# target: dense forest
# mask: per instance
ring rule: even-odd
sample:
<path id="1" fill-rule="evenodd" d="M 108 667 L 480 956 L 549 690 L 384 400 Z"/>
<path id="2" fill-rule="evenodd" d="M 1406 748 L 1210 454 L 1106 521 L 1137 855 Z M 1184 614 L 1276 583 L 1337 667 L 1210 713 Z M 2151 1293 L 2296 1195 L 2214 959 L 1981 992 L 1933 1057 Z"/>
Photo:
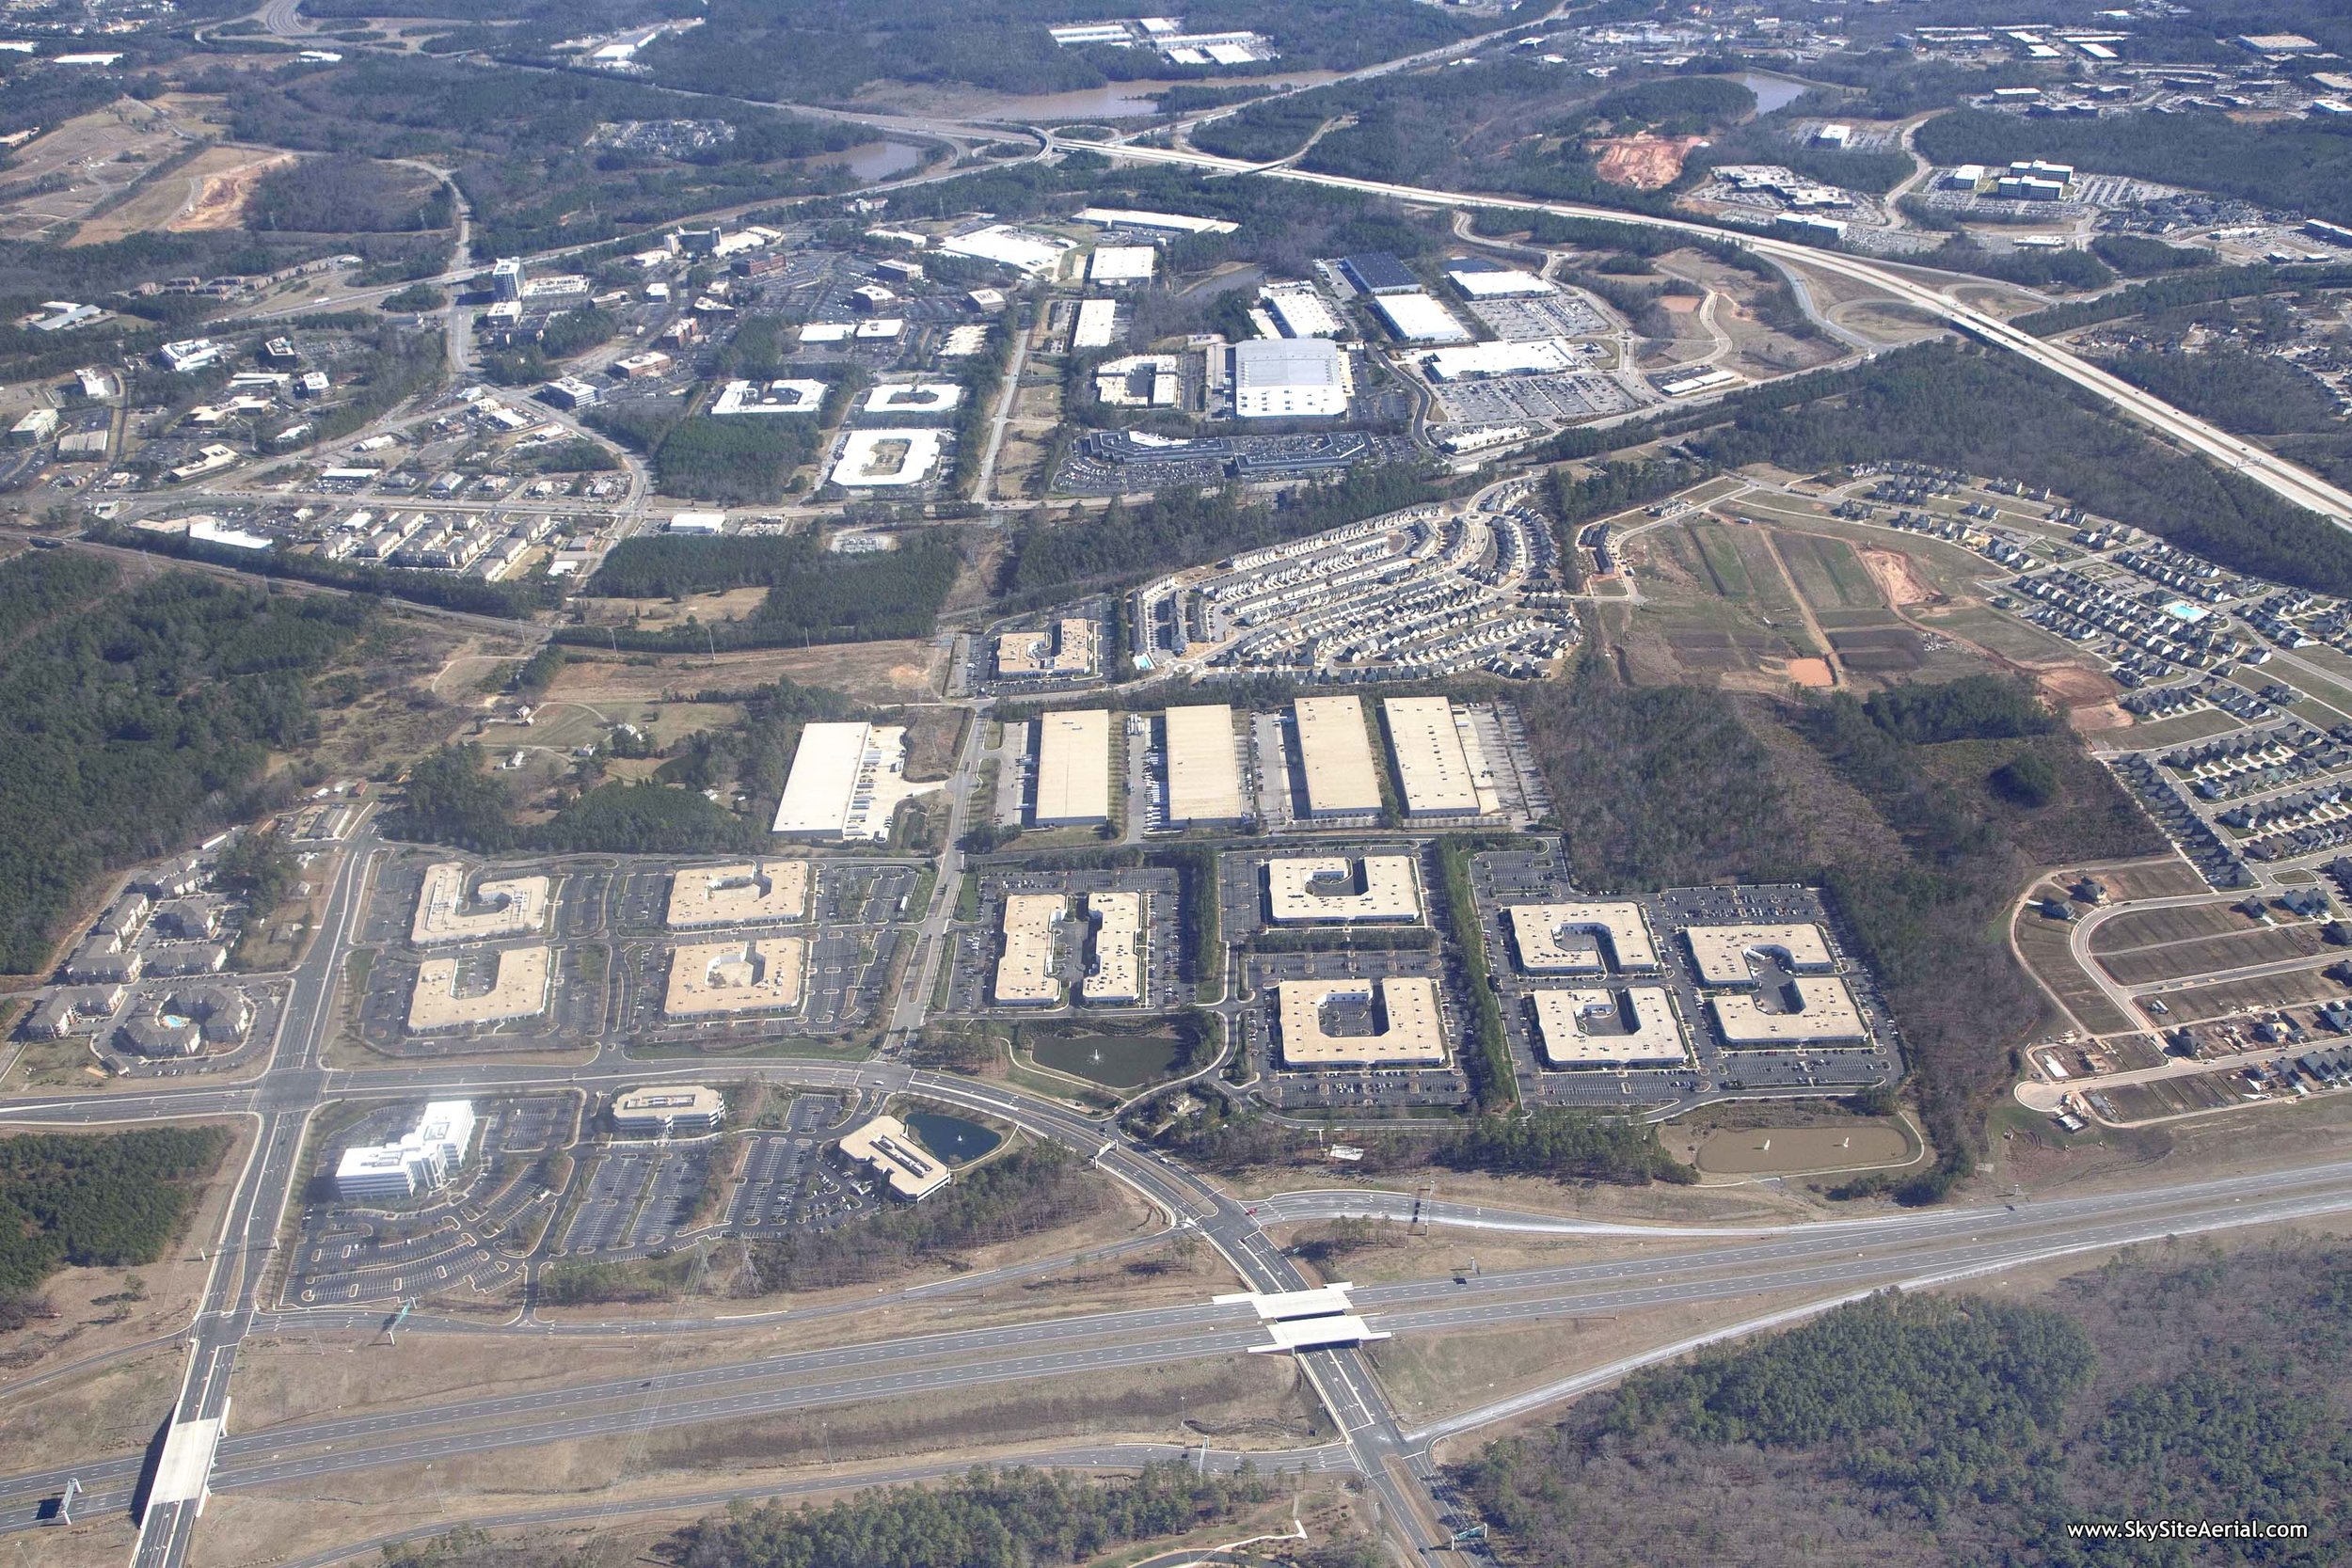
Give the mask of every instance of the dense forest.
<path id="1" fill-rule="evenodd" d="M 446 229 L 453 219 L 453 205 L 446 186 L 418 170 L 367 159 L 333 155 L 293 162 L 260 180 L 243 215 L 246 226 L 254 230 L 332 233 Z"/>
<path id="2" fill-rule="evenodd" d="M 24 974 L 42 969 L 67 912 L 99 872 L 161 852 L 263 809 L 257 792 L 269 752 L 288 749 L 314 732 L 307 682 L 356 637 L 373 614 L 368 601 L 311 594 L 274 594 L 186 572 L 169 572 L 125 590 L 113 564 L 71 551 L 31 552 L 0 564 L 0 970 Z"/>
<path id="3" fill-rule="evenodd" d="M 2352 594 L 2352 538 L 2245 479 L 2163 446 L 2139 427 L 2121 421 L 2057 381 L 2006 357 L 1947 343 L 1889 352 L 1865 367 L 1766 388 L 1725 403 L 1734 421 L 1692 436 L 1692 448 L 1726 468 L 1764 461 L 1804 472 L 1857 462 L 1904 458 L 2049 487 L 2095 513 L 2127 521 L 2236 570 L 2323 593 Z"/>
<path id="4" fill-rule="evenodd" d="M 2268 208 L 2295 211 L 2340 223 L 2352 222 L 2352 136 L 2318 117 L 2249 124 L 2217 113 L 2133 114 L 2094 119 L 2035 119 L 1963 107 L 1924 121 L 1914 139 L 1919 152 L 1940 166 L 2045 158 L 2098 173 L 2128 176 L 2239 198 Z"/>
<path id="5" fill-rule="evenodd" d="M 2114 373 L 2185 411 L 2209 420 L 2233 433 L 2258 436 L 2306 434 L 2341 430 L 2345 423 L 2328 388 L 2310 372 L 2278 358 L 2239 349 L 2222 349 L 2194 354 L 2145 352 L 2125 354 L 2105 363 Z"/>
<path id="6" fill-rule="evenodd" d="M 232 1140 L 226 1129 L 162 1127 L 102 1135 L 28 1133 L 0 1139 L 0 1325 L 16 1326 L 40 1282 L 62 1266 L 118 1267 L 153 1263 L 175 1237 Z"/>
<path id="7" fill-rule="evenodd" d="M 1880 1296 L 1754 1344 L 1634 1375 L 1617 1390 L 1588 1397 L 1552 1430 L 1491 1445 L 1455 1472 L 1494 1530 L 1497 1554 L 1509 1568 L 1582 1568 L 1639 1561 L 1646 1568 L 1708 1568 L 1720 1562 L 1865 1562 L 1907 1568 L 1963 1562 L 2064 1568 L 2104 1563 L 2334 1563 L 2352 1518 L 2352 1431 L 2340 1394 L 2352 1356 L 2352 1249 L 2336 1241 L 2293 1240 L 2226 1256 L 2178 1248 L 2077 1275 L 2034 1304 L 1966 1296 Z M 2309 1525 L 2308 1539 L 2103 1546 L 2069 1538 L 2067 1523 L 2136 1518 L 2249 1519 Z"/>
<path id="8" fill-rule="evenodd" d="M 768 596 L 751 616 L 657 632 L 584 626 L 565 627 L 558 640 L 584 645 L 613 645 L 653 651 L 668 648 L 741 648 L 929 637 L 962 566 L 963 541 L 956 530 L 936 529 L 905 536 L 896 549 L 860 554 L 830 552 L 811 534 L 702 538 L 663 535 L 634 537 L 612 548 L 588 587 L 592 593 L 617 598 L 676 597 L 737 587 L 767 586 Z"/>

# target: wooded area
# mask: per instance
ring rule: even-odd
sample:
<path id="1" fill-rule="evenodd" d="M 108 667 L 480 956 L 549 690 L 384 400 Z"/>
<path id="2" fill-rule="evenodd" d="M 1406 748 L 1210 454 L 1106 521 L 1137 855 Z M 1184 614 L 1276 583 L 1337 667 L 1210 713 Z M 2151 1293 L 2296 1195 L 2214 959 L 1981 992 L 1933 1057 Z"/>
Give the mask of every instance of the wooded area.
<path id="1" fill-rule="evenodd" d="M 233 1139 L 221 1127 L 163 1127 L 101 1135 L 28 1133 L 0 1139 L 0 1310 L 14 1312 L 49 1275 L 65 1266 L 119 1267 L 153 1263 L 175 1236 Z"/>
<path id="2" fill-rule="evenodd" d="M 1864 1562 L 1907 1568 L 1963 1562 L 2060 1568 L 2105 1562 L 2325 1564 L 2338 1560 L 2352 1491 L 2352 1435 L 2339 1394 L 2352 1354 L 2352 1251 L 2335 1240 L 2293 1239 L 2228 1255 L 2179 1247 L 2074 1275 L 2039 1302 L 1920 1295 L 1881 1296 L 1760 1341 L 1637 1374 L 1615 1391 L 1589 1396 L 1551 1431 L 1494 1444 L 1457 1470 L 1509 1568 L 1595 1568 L 1637 1560 L 1648 1568 L 1711 1568 L 1721 1563 Z M 2197 1542 L 2188 1549 L 2099 1547 L 2069 1537 L 2066 1523 L 2135 1518 L 2249 1519 L 2308 1524 L 2306 1541 Z"/>
<path id="3" fill-rule="evenodd" d="M 699 538 L 660 535 L 631 537 L 614 547 L 589 584 L 590 593 L 620 598 L 677 597 L 738 587 L 766 586 L 769 594 L 750 617 L 706 623 L 693 618 L 660 631 L 580 626 L 565 626 L 556 634 L 558 641 L 647 650 L 783 646 L 928 637 L 961 567 L 964 543 L 961 531 L 942 527 L 912 536 L 895 549 L 859 554 L 830 552 L 811 534 Z"/>
<path id="4" fill-rule="evenodd" d="M 305 594 L 274 594 L 186 572 L 167 572 L 125 590 L 112 563 L 77 552 L 29 552 L 0 564 L 0 972 L 27 973 L 43 969 L 65 916 L 100 871 L 160 853 L 260 812 L 267 802 L 257 793 L 267 753 L 291 748 L 315 732 L 307 682 L 358 635 L 373 613 L 366 600 Z"/>

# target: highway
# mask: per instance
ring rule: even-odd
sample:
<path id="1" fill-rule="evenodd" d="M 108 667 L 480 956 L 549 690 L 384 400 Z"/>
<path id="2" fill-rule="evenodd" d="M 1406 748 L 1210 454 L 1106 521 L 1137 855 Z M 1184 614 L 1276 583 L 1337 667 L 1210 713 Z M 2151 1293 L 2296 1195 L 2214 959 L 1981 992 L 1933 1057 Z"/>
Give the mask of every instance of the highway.
<path id="1" fill-rule="evenodd" d="M 2352 531 L 2352 494 L 2297 466 L 2192 417 L 2068 352 L 1913 278 L 1907 269 L 1760 234 L 1604 207 L 1473 194 L 1321 173 L 1278 165 L 1256 164 L 1188 150 L 1065 139 L 1043 128 L 1031 129 L 1051 149 L 1071 153 L 1086 151 L 1115 160 L 1178 165 L 1230 175 L 1292 181 L 1422 204 L 1527 213 L 1666 230 L 1713 243 L 1729 243 L 1784 265 L 1815 269 L 1868 285 L 1996 348 L 2015 354 L 2068 381 L 2158 434 L 2264 485 L 2280 497 Z"/>
<path id="2" fill-rule="evenodd" d="M 376 1413 L 292 1422 L 223 1439 L 214 1483 L 222 1490 L 286 1485 L 330 1475 L 547 1443 L 605 1437 L 1052 1377 L 1102 1374 L 1245 1354 L 1268 1338 L 1246 1305 L 1202 1303 L 949 1331 L 763 1357 L 753 1361 Z M 2252 1175 L 2019 1207 L 1898 1217 L 1886 1224 L 1779 1227 L 1762 1238 L 1643 1257 L 1364 1287 L 1353 1297 L 1372 1327 L 1402 1336 L 1658 1312 L 1668 1308 L 1795 1293 L 1814 1298 L 1802 1314 L 1874 1289 L 1944 1282 L 2074 1254 L 2242 1226 L 2284 1223 L 2352 1210 L 2352 1161 L 2298 1171 Z M 1342 1402 L 1351 1435 L 1345 1465 L 1408 1460 L 1426 1465 L 1428 1444 L 1529 1407 L 1527 1394 L 1406 1434 L 1341 1367 L 1322 1367 L 1328 1391 Z M 80 1478 L 91 1507 L 126 1503 L 141 1460 L 126 1454 L 0 1481 L 0 1528 L 24 1528 L 70 1474 Z M 1676 1351 L 1672 1345 L 1615 1367 L 1615 1373 Z"/>

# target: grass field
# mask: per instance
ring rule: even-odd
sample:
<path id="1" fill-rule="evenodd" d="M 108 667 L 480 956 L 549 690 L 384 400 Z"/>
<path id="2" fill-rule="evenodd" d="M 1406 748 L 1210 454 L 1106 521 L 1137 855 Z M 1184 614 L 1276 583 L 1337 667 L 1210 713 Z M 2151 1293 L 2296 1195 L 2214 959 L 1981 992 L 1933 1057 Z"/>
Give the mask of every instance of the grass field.
<path id="1" fill-rule="evenodd" d="M 1753 594 L 1751 577 L 1728 529 L 1713 521 L 1693 521 L 1687 530 L 1698 563 L 1717 594 L 1727 599 L 1745 599 Z"/>
<path id="2" fill-rule="evenodd" d="M 2129 751 L 2185 745 L 2241 727 L 2241 721 L 2220 710 L 2209 707 L 2193 710 L 2153 721 L 2140 721 L 2114 735 L 2115 742 Z"/>
<path id="3" fill-rule="evenodd" d="M 1885 600 L 1851 546 L 1841 539 L 1784 530 L 1776 531 L 1779 551 L 1804 599 L 1817 610 L 1824 613 L 1885 609 Z"/>
<path id="4" fill-rule="evenodd" d="M 2122 903 L 2158 898 L 2186 896 L 2211 891 L 2194 867 L 2177 857 L 2134 864 L 2090 867 L 2089 871 L 2107 887 L 2111 901 Z"/>

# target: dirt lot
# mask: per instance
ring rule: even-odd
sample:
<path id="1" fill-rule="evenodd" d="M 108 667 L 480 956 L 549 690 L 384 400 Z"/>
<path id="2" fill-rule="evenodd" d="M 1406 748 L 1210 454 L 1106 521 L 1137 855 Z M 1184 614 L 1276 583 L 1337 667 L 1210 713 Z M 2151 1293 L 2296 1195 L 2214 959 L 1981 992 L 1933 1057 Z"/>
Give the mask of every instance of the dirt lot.
<path id="1" fill-rule="evenodd" d="M 829 687 L 866 701 L 886 704 L 926 700 L 936 696 L 944 678 L 946 656 L 941 643 L 911 640 L 721 654 L 717 658 L 676 655 L 579 656 L 566 665 L 549 689 L 548 698 L 589 704 L 657 700 L 673 691 L 686 692 L 713 688 L 743 689 L 788 677 L 799 683 Z"/>
<path id="2" fill-rule="evenodd" d="M 208 149 L 190 163 L 146 184 L 121 205 L 83 224 L 72 241 L 75 245 L 114 242 L 138 233 L 211 231 L 237 228 L 259 182 L 266 173 L 295 162 L 294 154 L 246 147 L 221 145 Z"/>
<path id="3" fill-rule="evenodd" d="M 2028 969 L 2085 1030 L 2097 1036 L 2120 1033 L 2134 1027 L 2074 960 L 2069 948 L 2069 927 L 2047 920 L 2029 903 L 2018 912 L 2014 931 L 2016 944 Z"/>
<path id="4" fill-rule="evenodd" d="M 103 203 L 120 197 L 158 165 L 187 149 L 194 141 L 219 134 L 203 117 L 221 110 L 221 99 L 174 94 L 145 103 L 128 98 L 57 124 L 12 153 L 0 194 L 0 238 L 14 240 L 56 239 Z M 64 182 L 64 189 L 35 191 L 37 184 Z"/>
<path id="5" fill-rule="evenodd" d="M 2156 944 L 2238 933 L 2251 928 L 2248 917 L 2230 906 L 2229 895 L 2219 895 L 2213 904 L 2179 908 L 2156 909 L 2119 913 L 2100 924 L 2089 941 L 2093 954 L 2107 955 Z"/>
<path id="6" fill-rule="evenodd" d="M 1640 190 L 1662 189 L 1680 175 L 1684 159 L 1691 150 L 1705 144 L 1704 139 L 1692 136 L 1669 138 L 1644 135 L 1604 139 L 1589 144 L 1596 154 L 1596 174 L 1605 182 Z"/>

